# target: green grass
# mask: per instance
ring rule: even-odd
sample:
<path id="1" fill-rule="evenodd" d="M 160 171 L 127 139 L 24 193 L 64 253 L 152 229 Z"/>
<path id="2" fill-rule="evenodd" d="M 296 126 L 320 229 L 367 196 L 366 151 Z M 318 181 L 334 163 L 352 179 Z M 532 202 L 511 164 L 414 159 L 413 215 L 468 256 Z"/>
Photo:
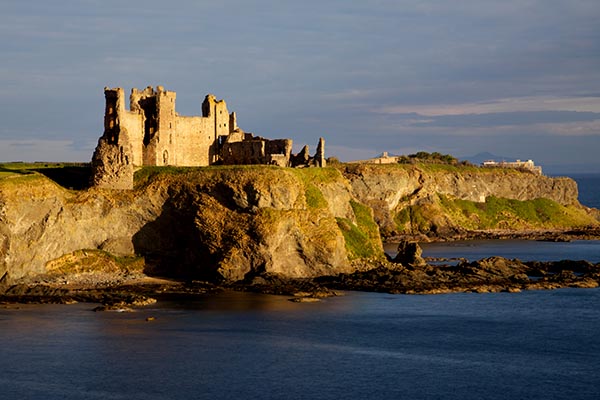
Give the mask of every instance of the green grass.
<path id="1" fill-rule="evenodd" d="M 457 164 L 457 165 L 438 163 L 426 163 L 414 162 L 416 163 L 403 164 L 399 163 L 383 164 L 343 164 L 338 168 L 358 167 L 367 168 L 373 170 L 379 170 L 383 171 L 390 170 L 400 170 L 411 171 L 416 169 L 421 170 L 424 172 L 433 173 L 447 172 L 454 173 L 475 173 L 496 174 L 505 175 L 512 174 L 527 173 L 517 169 L 507 168 L 484 168 L 473 165 L 465 165 Z"/>
<path id="2" fill-rule="evenodd" d="M 0 178 L 12 176 L 29 175 L 35 173 L 31 170 L 34 164 L 27 163 L 2 163 L 0 166 Z"/>
<path id="3" fill-rule="evenodd" d="M 561 229 L 585 226 L 597 224 L 594 218 L 581 209 L 575 206 L 564 206 L 552 200 L 540 198 L 534 200 L 522 201 L 490 196 L 482 203 L 452 198 L 444 195 L 438 195 L 438 201 L 432 204 L 419 205 L 404 207 L 395 214 L 395 222 L 400 232 L 425 233 L 435 231 L 439 228 L 437 223 L 469 230 L 494 229 Z"/>
<path id="4" fill-rule="evenodd" d="M 274 180 L 280 179 L 292 176 L 296 180 L 303 186 L 307 208 L 318 209 L 326 208 L 328 205 L 326 200 L 319 188 L 318 185 L 332 182 L 343 179 L 339 171 L 333 168 L 284 168 L 275 166 L 261 165 L 226 165 L 224 166 L 192 167 L 180 167 L 166 166 L 158 167 L 154 166 L 150 167 L 143 167 L 136 171 L 134 176 L 135 184 L 139 187 L 147 184 L 158 177 L 171 175 L 188 174 L 201 179 L 210 179 L 221 172 L 230 174 L 238 171 L 247 174 L 256 174 L 256 182 L 263 181 L 264 184 L 268 184 Z"/>
<path id="5" fill-rule="evenodd" d="M 484 203 L 476 203 L 463 200 L 454 200 L 444 199 L 441 195 L 443 207 L 448 211 L 459 210 L 465 217 L 479 220 L 479 226 L 484 229 L 500 227 L 499 225 L 507 226 L 522 224 L 538 227 L 555 227 L 570 226 L 573 222 L 572 210 L 553 201 L 548 199 L 538 199 L 527 201 L 521 201 L 509 199 L 499 198 L 492 196 L 488 197 Z"/>
<path id="6" fill-rule="evenodd" d="M 266 165 L 212 165 L 210 166 L 198 166 L 194 167 L 174 166 L 144 166 L 137 169 L 134 175 L 134 179 L 137 181 L 144 182 L 153 177 L 161 175 L 173 175 L 184 174 L 192 172 L 198 172 L 205 171 L 203 172 L 220 171 L 252 171 L 281 169 L 281 167 Z"/>
<path id="7" fill-rule="evenodd" d="M 317 186 L 311 183 L 305 183 L 304 185 L 305 189 L 305 193 L 306 203 L 308 207 L 313 209 L 326 208 L 328 204 L 322 193 Z"/>
<path id="8" fill-rule="evenodd" d="M 94 249 L 87 249 L 83 250 L 78 250 L 64 255 L 55 260 L 50 261 L 47 265 L 49 274 L 65 275 L 90 272 L 142 272 L 144 267 L 144 258 L 137 256 L 126 256 L 122 257 L 116 256 L 102 250 Z"/>
<path id="9" fill-rule="evenodd" d="M 296 176 L 304 182 L 317 183 L 329 183 L 334 182 L 341 179 L 341 174 L 336 168 L 330 167 L 324 168 L 289 168 L 288 170 L 292 172 Z"/>
<path id="10" fill-rule="evenodd" d="M 46 179 L 42 176 L 37 174 L 32 173 L 30 174 L 10 174 L 4 175 L 0 174 L 0 186 L 10 187 L 14 187 L 16 185 L 23 185 L 32 184 L 36 182 L 41 182 L 41 180 Z"/>
<path id="11" fill-rule="evenodd" d="M 165 166 L 161 167 L 153 166 L 145 166 L 135 171 L 134 176 L 134 182 L 141 185 L 150 182 L 154 178 L 161 175 L 175 175 L 184 173 L 192 171 L 197 168 L 189 167 L 181 167 Z"/>
<path id="12" fill-rule="evenodd" d="M 4 163 L 0 164 L 0 179 L 5 178 L 9 178 L 13 182 L 17 177 L 43 175 L 65 188 L 79 190 L 84 189 L 88 187 L 91 170 L 89 163 L 42 162 L 28 163 L 15 162 L 13 163 Z M 13 183 L 24 182 L 21 180 Z"/>
<path id="13" fill-rule="evenodd" d="M 325 184 L 337 181 L 343 179 L 339 171 L 334 168 L 290 168 L 289 171 L 303 184 L 305 192 L 306 203 L 308 207 L 313 209 L 326 208 L 328 204 L 320 189 L 318 188 L 317 184 Z"/>
<path id="14" fill-rule="evenodd" d="M 351 201 L 351 205 L 356 219 L 356 224 L 345 218 L 336 218 L 337 223 L 344 237 L 348 254 L 350 259 L 367 258 L 378 258 L 382 256 L 381 241 L 377 225 L 373 219 L 370 208 L 358 202 Z"/>

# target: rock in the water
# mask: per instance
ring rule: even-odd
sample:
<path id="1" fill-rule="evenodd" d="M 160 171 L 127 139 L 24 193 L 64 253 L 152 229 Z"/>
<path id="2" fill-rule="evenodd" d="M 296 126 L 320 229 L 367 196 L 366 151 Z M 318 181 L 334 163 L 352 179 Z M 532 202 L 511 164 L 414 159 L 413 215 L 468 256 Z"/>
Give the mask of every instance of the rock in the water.
<path id="1" fill-rule="evenodd" d="M 393 260 L 393 262 L 410 265 L 417 266 L 422 266 L 427 265 L 425 261 L 421 256 L 422 250 L 418 243 L 414 242 L 405 241 L 401 241 L 398 245 L 398 252 L 396 256 Z"/>

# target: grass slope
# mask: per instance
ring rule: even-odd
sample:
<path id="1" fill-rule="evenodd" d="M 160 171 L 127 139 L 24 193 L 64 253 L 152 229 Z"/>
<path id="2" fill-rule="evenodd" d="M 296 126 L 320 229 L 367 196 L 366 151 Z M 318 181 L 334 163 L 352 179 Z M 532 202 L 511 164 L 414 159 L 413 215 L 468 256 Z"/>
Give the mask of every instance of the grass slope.
<path id="1" fill-rule="evenodd" d="M 542 198 L 528 201 L 521 201 L 490 196 L 482 203 L 458 199 L 443 195 L 438 195 L 436 201 L 430 204 L 409 206 L 400 209 L 395 216 L 395 222 L 400 232 L 421 233 L 437 233 L 445 229 L 483 230 L 504 229 L 510 230 L 537 229 L 564 229 L 597 225 L 598 221 L 582 209 L 576 206 L 563 206 L 551 200 Z"/>

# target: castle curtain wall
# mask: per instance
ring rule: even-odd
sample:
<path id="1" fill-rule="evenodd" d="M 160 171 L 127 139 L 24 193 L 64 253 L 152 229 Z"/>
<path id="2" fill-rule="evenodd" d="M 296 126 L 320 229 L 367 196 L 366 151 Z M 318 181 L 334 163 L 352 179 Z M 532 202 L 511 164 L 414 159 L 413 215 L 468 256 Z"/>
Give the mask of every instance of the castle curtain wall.
<path id="1" fill-rule="evenodd" d="M 210 118 L 197 117 L 179 116 L 177 119 L 177 133 L 176 142 L 177 164 L 189 166 L 207 166 L 212 163 L 213 147 L 215 140 L 215 136 L 213 128 L 214 124 Z"/>

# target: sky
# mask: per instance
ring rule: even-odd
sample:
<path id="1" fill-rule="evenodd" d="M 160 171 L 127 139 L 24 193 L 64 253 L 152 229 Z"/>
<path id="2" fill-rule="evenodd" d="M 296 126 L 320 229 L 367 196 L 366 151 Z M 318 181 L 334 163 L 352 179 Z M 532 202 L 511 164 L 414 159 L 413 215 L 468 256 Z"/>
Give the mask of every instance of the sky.
<path id="1" fill-rule="evenodd" d="M 600 173 L 600 4 L 597 0 L 467 0 L 463 1 L 345 0 L 223 0 L 217 1 L 165 0 L 1 0 L 0 13 L 0 161 L 88 161 L 103 130 L 104 87 L 141 88 L 160 85 L 177 93 L 176 110 L 183 115 L 200 115 L 203 97 L 210 92 L 226 101 L 242 129 L 267 138 L 293 138 L 296 150 L 307 143 L 313 152 L 319 137 L 326 137 L 326 154 L 347 161 L 372 157 L 385 150 L 396 155 L 427 151 L 466 157 L 482 152 L 523 159 L 565 170 L 583 168 Z"/>

